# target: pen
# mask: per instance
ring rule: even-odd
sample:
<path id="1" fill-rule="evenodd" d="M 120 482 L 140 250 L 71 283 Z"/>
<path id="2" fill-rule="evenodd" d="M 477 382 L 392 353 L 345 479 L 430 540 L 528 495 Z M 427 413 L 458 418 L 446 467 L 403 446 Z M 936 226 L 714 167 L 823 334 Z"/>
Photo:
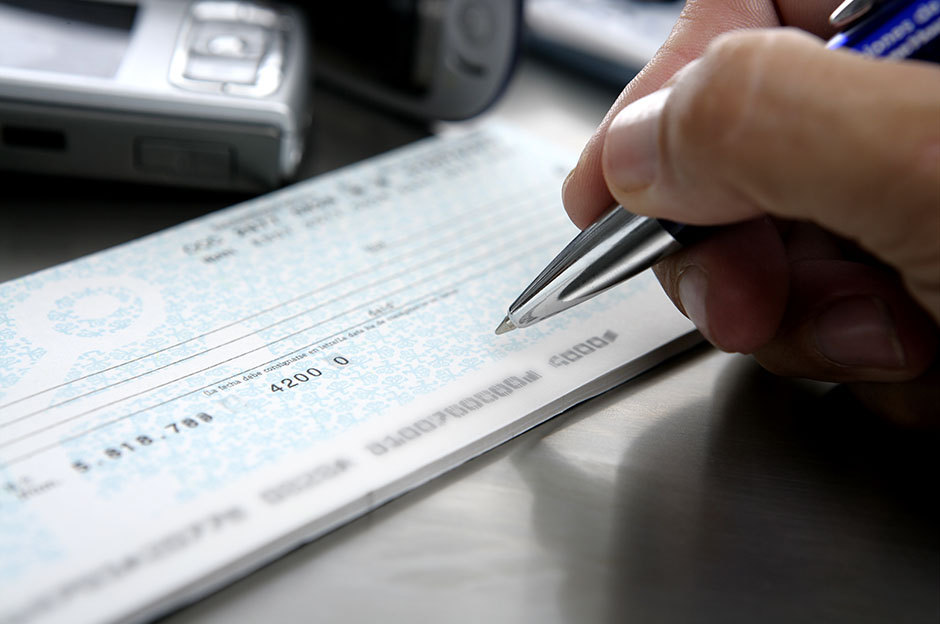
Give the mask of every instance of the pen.
<path id="1" fill-rule="evenodd" d="M 690 226 L 632 214 L 617 204 L 572 240 L 549 264 L 509 307 L 507 315 L 495 330 L 499 334 L 529 326 L 583 302 L 636 275 L 684 246 L 707 237 L 712 227 Z M 940 0 L 846 0 L 830 15 L 831 26 L 844 29 L 826 43 L 829 49 L 849 48 L 871 56 L 900 59 L 940 60 Z"/>

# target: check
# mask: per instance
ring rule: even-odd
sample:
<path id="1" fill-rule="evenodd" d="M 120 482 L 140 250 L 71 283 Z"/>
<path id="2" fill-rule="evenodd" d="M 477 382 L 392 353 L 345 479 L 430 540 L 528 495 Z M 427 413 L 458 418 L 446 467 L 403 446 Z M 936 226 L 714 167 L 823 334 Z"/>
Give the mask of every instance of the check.
<path id="1" fill-rule="evenodd" d="M 536 327 L 501 336 L 493 335 L 507 305 L 574 233 L 558 202 L 558 190 L 571 158 L 506 126 L 490 125 L 456 136 L 433 138 L 147 237 L 0 286 L 0 622 L 71 622 L 146 620 L 183 604 L 645 369 L 695 342 L 695 335 L 648 274 Z"/>

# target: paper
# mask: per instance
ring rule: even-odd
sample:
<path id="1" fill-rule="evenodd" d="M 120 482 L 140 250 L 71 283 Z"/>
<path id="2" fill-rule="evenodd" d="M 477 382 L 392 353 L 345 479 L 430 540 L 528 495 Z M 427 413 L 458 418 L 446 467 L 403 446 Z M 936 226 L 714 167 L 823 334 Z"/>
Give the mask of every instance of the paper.
<path id="1" fill-rule="evenodd" d="M 646 275 L 536 327 L 496 337 L 493 333 L 509 302 L 575 233 L 559 205 L 559 187 L 574 159 L 505 126 L 486 126 L 461 136 L 432 139 L 80 260 L 0 285 L 0 622 L 98 622 L 148 619 L 232 579 L 631 376 L 692 343 L 691 327 Z"/>

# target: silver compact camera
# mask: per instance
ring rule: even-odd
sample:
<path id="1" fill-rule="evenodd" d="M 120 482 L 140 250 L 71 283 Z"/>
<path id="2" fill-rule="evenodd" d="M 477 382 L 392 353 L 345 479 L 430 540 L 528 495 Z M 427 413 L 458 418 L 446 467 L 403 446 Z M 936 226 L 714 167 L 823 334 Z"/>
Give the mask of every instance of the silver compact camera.
<path id="1" fill-rule="evenodd" d="M 339 90 L 399 115 L 422 121 L 462 119 L 477 114 L 496 99 L 508 81 L 516 62 L 522 19 L 522 0 L 375 0 L 368 2 L 267 3 L 260 0 L 0 0 L 0 170 L 252 191 L 274 188 L 295 175 L 308 132 L 312 84 Z"/>
<path id="2" fill-rule="evenodd" d="M 0 169 L 240 190 L 259 190 L 276 186 L 294 173 L 301 158 L 308 119 L 310 45 L 302 15 L 290 6 L 241 1 L 187 0 L 0 0 Z"/>

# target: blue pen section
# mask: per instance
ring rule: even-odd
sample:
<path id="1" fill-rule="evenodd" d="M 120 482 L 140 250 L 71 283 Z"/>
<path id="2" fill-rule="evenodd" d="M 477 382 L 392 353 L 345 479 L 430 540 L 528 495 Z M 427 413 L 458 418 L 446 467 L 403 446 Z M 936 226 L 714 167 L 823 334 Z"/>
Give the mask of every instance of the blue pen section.
<path id="1" fill-rule="evenodd" d="M 915 59 L 940 62 L 940 0 L 890 0 L 878 4 L 857 24 L 832 38 L 826 45 L 830 48 L 849 48 L 870 56 L 899 59 Z"/>

